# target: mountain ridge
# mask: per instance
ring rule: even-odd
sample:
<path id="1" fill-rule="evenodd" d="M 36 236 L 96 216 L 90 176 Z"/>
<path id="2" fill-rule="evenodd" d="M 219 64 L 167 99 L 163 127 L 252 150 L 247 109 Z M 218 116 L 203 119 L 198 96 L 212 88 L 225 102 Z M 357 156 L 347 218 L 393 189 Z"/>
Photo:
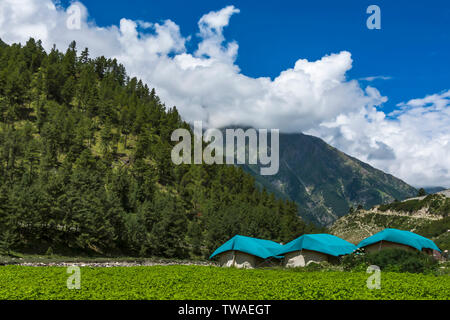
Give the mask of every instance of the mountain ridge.
<path id="1" fill-rule="evenodd" d="M 331 225 L 335 220 L 349 212 L 350 208 L 360 206 L 364 208 L 369 208 L 377 204 L 386 203 L 396 200 L 402 200 L 417 194 L 417 190 L 403 181 L 337 149 L 328 144 L 320 138 L 302 133 L 280 133 L 280 165 L 279 172 L 273 176 L 259 176 L 259 165 L 243 165 L 245 171 L 252 173 L 260 186 L 295 202 L 299 205 L 299 213 L 304 219 L 323 226 Z"/>

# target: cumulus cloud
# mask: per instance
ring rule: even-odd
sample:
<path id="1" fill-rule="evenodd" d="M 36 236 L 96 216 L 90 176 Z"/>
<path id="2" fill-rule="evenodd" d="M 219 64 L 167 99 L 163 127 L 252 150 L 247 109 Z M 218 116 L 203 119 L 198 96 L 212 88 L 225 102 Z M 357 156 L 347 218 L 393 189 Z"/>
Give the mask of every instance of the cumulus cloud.
<path id="1" fill-rule="evenodd" d="M 373 107 L 367 107 L 355 112 L 340 115 L 333 120 L 323 123 L 317 128 L 310 130 L 312 134 L 320 136 L 326 141 L 344 151 L 383 170 L 394 174 L 415 186 L 439 186 L 450 187 L 450 90 L 419 99 L 415 99 L 399 104 L 400 109 L 387 115 Z"/>
<path id="2" fill-rule="evenodd" d="M 241 11 L 233 6 L 228 6 L 217 12 L 213 11 L 201 17 L 198 23 L 200 31 L 198 35 L 203 39 L 200 43 L 196 52 L 195 53 L 196 56 L 205 56 L 213 59 L 217 59 L 229 62 L 234 62 L 239 47 L 235 41 L 228 43 L 225 48 L 222 44 L 226 41 L 223 35 L 223 28 L 227 26 L 232 15 Z"/>
<path id="3" fill-rule="evenodd" d="M 172 20 L 154 22 L 122 18 L 117 25 L 99 27 L 91 19 L 85 6 L 80 2 L 73 2 L 70 8 L 65 9 L 49 0 L 1 0 L 0 5 L 0 37 L 7 43 L 19 42 L 24 43 L 31 37 L 41 39 L 45 48 L 50 49 L 54 44 L 63 51 L 73 39 L 80 49 L 88 47 L 93 56 L 103 55 L 116 58 L 124 64 L 130 74 L 141 78 L 157 91 L 162 100 L 169 106 L 176 105 L 185 120 L 190 121 L 202 120 L 205 127 L 221 127 L 229 125 L 243 125 L 261 128 L 277 128 L 285 132 L 309 132 L 322 137 L 333 145 L 374 165 L 400 177 L 411 183 L 445 183 L 450 187 L 448 155 L 448 97 L 442 96 L 446 93 L 409 101 L 398 106 L 396 113 L 387 116 L 376 108 L 388 100 L 373 86 L 364 87 L 356 80 L 347 79 L 346 74 L 352 67 L 352 56 L 346 51 L 331 53 L 315 61 L 300 59 L 290 68 L 283 71 L 272 80 L 268 77 L 253 78 L 242 74 L 236 62 L 239 47 L 236 41 L 228 41 L 224 35 L 224 30 L 239 10 L 233 6 L 228 6 L 220 10 L 207 13 L 198 20 L 198 46 L 190 53 L 185 44 L 191 40 L 191 35 L 183 35 L 178 25 Z M 67 28 L 68 17 L 73 18 L 74 7 L 80 12 L 79 28 Z M 383 76 L 373 76 L 358 80 L 371 81 L 390 78 Z"/>

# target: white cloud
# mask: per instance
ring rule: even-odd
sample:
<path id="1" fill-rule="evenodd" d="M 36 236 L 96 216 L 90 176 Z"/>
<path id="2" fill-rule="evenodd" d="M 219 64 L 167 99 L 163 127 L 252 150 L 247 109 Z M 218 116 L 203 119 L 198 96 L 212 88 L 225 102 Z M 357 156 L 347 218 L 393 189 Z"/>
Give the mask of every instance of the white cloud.
<path id="1" fill-rule="evenodd" d="M 367 77 L 359 78 L 358 80 L 362 81 L 366 81 L 371 82 L 377 80 L 389 80 L 393 78 L 389 76 L 371 76 Z"/>
<path id="2" fill-rule="evenodd" d="M 202 16 L 198 23 L 200 31 L 198 35 L 203 39 L 200 43 L 196 52 L 195 55 L 199 57 L 205 56 L 213 59 L 217 59 L 232 63 L 235 59 L 238 51 L 238 46 L 236 42 L 228 43 L 226 47 L 223 47 L 222 44 L 225 40 L 223 33 L 223 28 L 227 26 L 232 15 L 241 11 L 233 6 L 228 6 L 217 12 L 213 11 Z"/>
<path id="3" fill-rule="evenodd" d="M 328 142 L 342 150 L 385 171 L 393 174 L 416 186 L 439 186 L 450 187 L 450 89 L 448 91 L 428 96 L 422 99 L 414 99 L 398 105 L 402 108 L 392 113 L 396 116 L 390 117 L 372 107 L 363 108 L 356 112 L 341 115 L 331 121 L 324 123 L 310 132 L 321 137 Z"/>
<path id="4" fill-rule="evenodd" d="M 346 79 L 346 72 L 352 68 L 351 54 L 346 51 L 327 55 L 316 61 L 299 59 L 292 68 L 283 71 L 273 80 L 267 77 L 253 78 L 242 74 L 235 62 L 238 52 L 238 44 L 234 41 L 227 41 L 223 33 L 231 18 L 240 11 L 232 5 L 219 10 L 207 13 L 198 21 L 199 31 L 196 35 L 200 40 L 195 52 L 187 52 L 186 45 L 191 36 L 183 36 L 178 25 L 169 19 L 160 23 L 122 18 L 117 26 L 99 27 L 89 18 L 86 7 L 81 2 L 74 2 L 71 6 L 79 6 L 81 13 L 80 30 L 69 30 L 66 26 L 68 14 L 63 8 L 49 0 L 1 0 L 0 5 L 0 37 L 7 43 L 19 42 L 24 43 L 32 36 L 41 39 L 45 48 L 50 49 L 54 43 L 64 51 L 72 40 L 76 40 L 79 50 L 88 47 L 93 56 L 103 55 L 116 58 L 124 64 L 130 74 L 141 78 L 157 91 L 163 101 L 169 106 L 175 105 L 187 121 L 202 120 L 205 126 L 216 127 L 241 124 L 264 128 L 277 128 L 289 132 L 308 131 L 325 138 L 331 144 L 376 166 L 401 177 L 410 183 L 429 184 L 441 183 L 450 186 L 448 155 L 448 100 L 440 94 L 399 104 L 399 109 L 394 115 L 398 120 L 389 120 L 382 111 L 378 111 L 374 108 L 387 101 L 376 88 L 369 86 L 363 88 L 358 81 Z M 367 81 L 390 78 L 382 75 L 360 79 Z"/>

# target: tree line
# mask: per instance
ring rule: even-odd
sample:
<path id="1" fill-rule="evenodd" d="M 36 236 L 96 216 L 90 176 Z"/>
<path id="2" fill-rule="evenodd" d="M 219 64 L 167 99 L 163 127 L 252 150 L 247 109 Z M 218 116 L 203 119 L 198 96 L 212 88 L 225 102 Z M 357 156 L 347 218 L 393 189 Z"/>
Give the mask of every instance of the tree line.
<path id="1" fill-rule="evenodd" d="M 298 217 L 296 204 L 257 188 L 254 179 L 236 166 L 216 165 L 174 165 L 169 157 L 174 144 L 170 139 L 172 131 L 178 128 L 192 129 L 181 118 L 176 107 L 166 108 L 154 91 L 140 80 L 128 76 L 124 67 L 115 60 L 103 57 L 91 58 L 86 48 L 79 55 L 74 41 L 64 53 L 54 48 L 47 54 L 40 41 L 30 39 L 25 45 L 17 44 L 8 45 L 0 40 L 0 250 L 42 253 L 48 250 L 63 254 L 83 254 L 156 256 L 173 258 L 206 257 L 219 245 L 236 234 L 251 236 L 286 242 L 304 233 L 317 231 L 314 225 L 307 224 Z"/>

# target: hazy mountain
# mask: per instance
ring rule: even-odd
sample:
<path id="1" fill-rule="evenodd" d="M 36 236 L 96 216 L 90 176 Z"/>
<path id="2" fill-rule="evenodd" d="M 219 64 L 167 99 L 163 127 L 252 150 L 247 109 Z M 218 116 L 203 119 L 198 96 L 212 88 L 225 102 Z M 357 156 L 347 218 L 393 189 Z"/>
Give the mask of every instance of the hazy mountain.
<path id="1" fill-rule="evenodd" d="M 433 187 L 423 187 L 423 188 L 428 194 L 432 194 L 445 190 L 446 188 L 440 186 L 437 186 Z"/>
<path id="2" fill-rule="evenodd" d="M 258 165 L 248 165 L 243 168 L 252 173 L 256 178 L 258 184 L 275 193 L 295 201 L 299 207 L 299 214 L 307 220 L 323 225 L 329 225 L 342 216 L 348 213 L 350 208 L 361 205 L 365 208 L 369 208 L 375 205 L 403 199 L 416 195 L 417 190 L 394 176 L 387 174 L 332 147 L 319 138 L 303 134 L 280 134 L 280 165 L 279 172 L 272 176 L 261 176 Z"/>

